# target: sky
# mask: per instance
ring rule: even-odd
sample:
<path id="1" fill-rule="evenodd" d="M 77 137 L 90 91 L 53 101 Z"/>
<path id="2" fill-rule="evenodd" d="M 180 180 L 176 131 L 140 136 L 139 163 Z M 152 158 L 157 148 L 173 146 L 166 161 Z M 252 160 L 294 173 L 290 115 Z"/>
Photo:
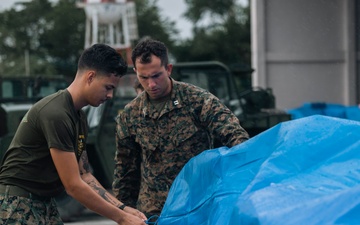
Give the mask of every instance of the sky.
<path id="1" fill-rule="evenodd" d="M 179 34 L 182 40 L 186 38 L 191 37 L 191 32 L 192 26 L 191 22 L 185 19 L 182 15 L 185 11 L 186 9 L 186 5 L 185 0 L 158 0 L 157 6 L 161 9 L 162 9 L 165 16 L 176 22 L 176 26 L 180 32 Z"/>
<path id="2" fill-rule="evenodd" d="M 17 1 L 19 0 L 0 0 L 0 11 L 4 11 L 2 10 L 7 9 L 10 7 Z"/>

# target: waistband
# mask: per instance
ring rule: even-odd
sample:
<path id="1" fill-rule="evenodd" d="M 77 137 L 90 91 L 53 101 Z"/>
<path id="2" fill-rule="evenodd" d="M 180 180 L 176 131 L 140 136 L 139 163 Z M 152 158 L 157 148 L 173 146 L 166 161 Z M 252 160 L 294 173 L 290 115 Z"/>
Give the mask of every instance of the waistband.
<path id="1" fill-rule="evenodd" d="M 19 187 L 11 185 L 6 185 L 0 184 L 0 194 L 8 195 L 10 196 L 14 196 L 23 197 L 35 200 L 43 201 L 47 201 L 51 200 L 51 197 L 47 197 L 36 195 Z"/>

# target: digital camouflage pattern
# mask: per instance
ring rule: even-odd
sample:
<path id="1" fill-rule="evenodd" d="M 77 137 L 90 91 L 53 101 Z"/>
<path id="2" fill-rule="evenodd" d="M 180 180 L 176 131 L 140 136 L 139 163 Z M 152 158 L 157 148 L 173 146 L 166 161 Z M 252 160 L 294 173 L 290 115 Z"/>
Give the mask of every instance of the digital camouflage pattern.
<path id="1" fill-rule="evenodd" d="M 0 224 L 5 225 L 9 224 L 14 225 L 62 225 L 63 223 L 58 212 L 56 205 L 55 200 L 53 199 L 45 201 L 36 200 L 23 197 L 13 196 L 8 196 L 4 194 L 0 194 Z"/>
<path id="2" fill-rule="evenodd" d="M 145 92 L 141 94 L 126 106 L 117 118 L 116 135 L 117 149 L 115 159 L 113 190 L 117 198 L 126 204 L 137 208 L 148 215 L 160 214 L 172 182 L 188 160 L 205 150 L 213 148 L 213 141 L 216 137 L 221 141 L 222 145 L 230 147 L 249 139 L 248 133 L 240 126 L 238 118 L 225 106 L 221 103 L 219 99 L 207 91 L 193 85 L 172 80 L 173 84 L 171 99 L 167 101 L 162 111 L 158 112 L 154 106 L 148 100 Z"/>

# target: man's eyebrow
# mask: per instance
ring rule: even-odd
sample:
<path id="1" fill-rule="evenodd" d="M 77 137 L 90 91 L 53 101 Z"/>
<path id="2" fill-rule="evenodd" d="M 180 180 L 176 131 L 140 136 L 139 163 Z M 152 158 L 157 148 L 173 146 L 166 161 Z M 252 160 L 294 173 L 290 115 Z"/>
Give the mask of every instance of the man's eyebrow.
<path id="1" fill-rule="evenodd" d="M 140 74 L 138 76 L 143 78 L 147 78 L 156 76 L 161 74 L 163 72 L 159 71 L 161 72 L 158 72 L 149 76 L 144 75 Z"/>

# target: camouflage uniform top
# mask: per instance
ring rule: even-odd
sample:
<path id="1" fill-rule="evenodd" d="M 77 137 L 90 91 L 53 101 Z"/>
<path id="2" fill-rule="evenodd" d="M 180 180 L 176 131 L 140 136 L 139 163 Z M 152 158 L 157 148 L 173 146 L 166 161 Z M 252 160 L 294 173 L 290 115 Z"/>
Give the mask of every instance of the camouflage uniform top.
<path id="1" fill-rule="evenodd" d="M 115 159 L 113 190 L 117 198 L 129 205 L 135 207 L 149 215 L 160 214 L 172 182 L 188 160 L 205 150 L 213 148 L 213 139 L 217 136 L 223 145 L 230 147 L 240 143 L 248 139 L 248 134 L 240 125 L 238 118 L 225 106 L 221 103 L 219 99 L 207 91 L 193 85 L 172 80 L 173 86 L 170 100 L 166 102 L 164 107 L 160 113 L 149 101 L 145 91 L 127 105 L 117 118 L 116 135 L 117 149 Z"/>

